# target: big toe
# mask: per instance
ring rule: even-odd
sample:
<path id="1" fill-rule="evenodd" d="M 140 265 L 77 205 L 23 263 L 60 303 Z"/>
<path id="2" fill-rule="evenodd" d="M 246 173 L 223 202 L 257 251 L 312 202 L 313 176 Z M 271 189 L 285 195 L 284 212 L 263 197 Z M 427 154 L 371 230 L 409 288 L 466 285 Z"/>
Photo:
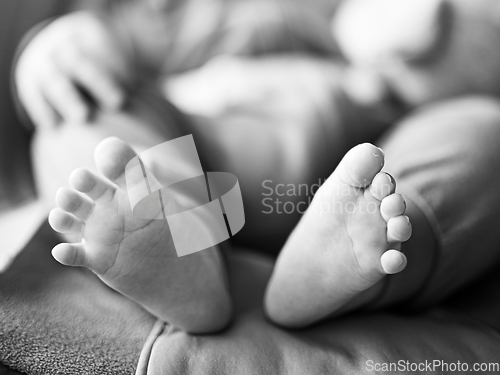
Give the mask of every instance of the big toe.
<path id="1" fill-rule="evenodd" d="M 100 142 L 96 148 L 94 154 L 96 165 L 100 172 L 106 177 L 121 187 L 125 187 L 125 168 L 128 162 L 138 154 L 126 143 L 120 139 L 115 137 L 110 137 Z"/>
<path id="2" fill-rule="evenodd" d="M 354 147 L 346 154 L 340 163 L 337 170 L 342 181 L 354 187 L 361 188 L 370 185 L 376 174 L 380 172 L 384 164 L 384 155 L 382 150 L 373 145 L 368 143 L 364 143 Z"/>

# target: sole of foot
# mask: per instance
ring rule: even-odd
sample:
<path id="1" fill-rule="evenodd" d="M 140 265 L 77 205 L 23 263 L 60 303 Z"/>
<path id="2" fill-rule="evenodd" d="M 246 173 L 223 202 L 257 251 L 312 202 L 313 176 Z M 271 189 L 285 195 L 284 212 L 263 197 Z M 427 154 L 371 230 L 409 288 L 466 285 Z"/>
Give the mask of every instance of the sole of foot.
<path id="1" fill-rule="evenodd" d="M 61 187 L 56 194 L 57 207 L 50 212 L 49 223 L 57 232 L 82 238 L 82 242 L 58 244 L 52 251 L 53 257 L 63 265 L 85 267 L 96 273 L 109 286 L 136 301 L 158 317 L 191 332 L 208 332 L 222 328 L 229 321 L 231 305 L 224 277 L 222 263 L 218 249 L 212 248 L 184 257 L 177 257 L 169 228 L 166 220 L 149 220 L 136 217 L 132 212 L 127 192 L 125 169 L 128 162 L 137 155 L 131 147 L 117 138 L 108 138 L 101 142 L 95 150 L 95 164 L 102 175 L 97 175 L 84 168 L 74 170 L 69 179 L 70 188 Z"/>
<path id="2" fill-rule="evenodd" d="M 317 192 L 311 204 L 284 247 L 279 257 L 265 297 L 266 312 L 271 319 L 281 325 L 291 327 L 302 327 L 331 315 L 376 284 L 386 275 L 400 272 L 406 267 L 407 259 L 401 251 L 401 243 L 409 239 L 412 232 L 410 220 L 405 214 L 406 206 L 404 198 L 395 192 L 396 183 L 392 176 L 381 171 L 385 162 L 382 150 L 370 144 L 363 144 L 355 147 L 348 152 L 332 174 Z"/>

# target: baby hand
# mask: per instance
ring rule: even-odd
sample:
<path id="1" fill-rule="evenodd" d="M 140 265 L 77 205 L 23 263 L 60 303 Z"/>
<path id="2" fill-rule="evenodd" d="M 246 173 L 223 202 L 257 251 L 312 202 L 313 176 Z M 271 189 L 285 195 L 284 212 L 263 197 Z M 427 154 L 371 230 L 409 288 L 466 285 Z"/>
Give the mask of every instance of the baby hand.
<path id="1" fill-rule="evenodd" d="M 47 127 L 55 125 L 60 117 L 65 121 L 81 122 L 87 120 L 92 110 L 92 103 L 82 95 L 85 91 L 102 110 L 116 110 L 122 105 L 125 95 L 122 81 L 126 74 L 126 60 L 115 45 L 110 34 L 98 18 L 87 12 L 77 12 L 62 17 L 52 22 L 34 37 L 22 53 L 15 69 L 15 81 L 20 99 L 32 120 L 38 126 Z"/>

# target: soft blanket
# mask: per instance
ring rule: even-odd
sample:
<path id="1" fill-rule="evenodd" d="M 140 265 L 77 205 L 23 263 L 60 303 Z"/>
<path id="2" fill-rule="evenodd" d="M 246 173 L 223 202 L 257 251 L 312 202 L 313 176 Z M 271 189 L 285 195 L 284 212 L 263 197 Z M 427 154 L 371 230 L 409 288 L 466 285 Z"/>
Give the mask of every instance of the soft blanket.
<path id="1" fill-rule="evenodd" d="M 234 323 L 226 331 L 216 335 L 190 336 L 164 322 L 158 322 L 136 304 L 109 289 L 92 274 L 84 270 L 60 266 L 51 258 L 50 249 L 57 239 L 45 226 L 8 271 L 0 277 L 0 361 L 9 368 L 0 368 L 0 374 L 9 374 L 11 368 L 26 374 L 180 374 L 218 374 L 222 375 L 255 374 L 340 374 L 389 373 L 375 370 L 386 364 L 401 364 L 398 374 L 457 373 L 440 367 L 428 372 L 428 363 L 455 366 L 459 361 L 472 369 L 474 365 L 493 366 L 500 362 L 500 335 L 496 330 L 465 313 L 449 308 L 439 308 L 413 315 L 390 313 L 362 313 L 328 322 L 301 331 L 288 331 L 272 325 L 265 319 L 262 309 L 262 296 L 272 268 L 272 260 L 254 253 L 238 251 L 229 256 L 230 275 L 236 307 Z M 479 306 L 475 311 L 487 316 L 496 302 L 477 292 L 463 295 L 460 301 L 474 311 L 472 304 Z M 413 371 L 411 366 L 421 366 L 421 371 Z M 499 373 L 500 369 L 491 367 L 493 373 Z"/>

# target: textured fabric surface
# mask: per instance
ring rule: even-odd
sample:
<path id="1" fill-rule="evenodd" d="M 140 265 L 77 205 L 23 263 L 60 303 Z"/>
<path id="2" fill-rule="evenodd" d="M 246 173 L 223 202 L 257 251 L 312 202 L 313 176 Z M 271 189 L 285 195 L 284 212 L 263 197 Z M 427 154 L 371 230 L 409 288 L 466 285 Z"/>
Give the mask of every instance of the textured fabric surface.
<path id="1" fill-rule="evenodd" d="M 230 328 L 219 335 L 190 336 L 170 326 L 163 327 L 137 305 L 109 289 L 92 274 L 83 270 L 60 266 L 50 257 L 50 249 L 56 240 L 46 227 L 16 260 L 8 272 L 0 277 L 0 360 L 6 367 L 0 369 L 0 374 L 10 374 L 11 368 L 27 374 L 133 374 L 139 365 L 139 374 L 216 374 L 220 375 L 257 374 L 367 374 L 366 361 L 381 363 L 403 360 L 418 363 L 437 359 L 450 363 L 460 361 L 469 364 L 499 362 L 500 336 L 496 331 L 470 318 L 442 309 L 438 309 L 410 316 L 387 313 L 360 314 L 325 323 L 301 331 L 286 331 L 267 322 L 261 308 L 264 289 L 272 269 L 272 260 L 251 253 L 237 252 L 229 256 L 230 275 L 236 307 L 236 316 Z M 492 313 L 489 293 L 479 295 L 471 290 L 473 304 L 478 305 L 483 314 Z M 461 302 L 468 301 L 462 295 Z"/>
<path id="2" fill-rule="evenodd" d="M 91 273 L 86 270 L 61 266 L 50 256 L 50 250 L 57 240 L 46 226 L 16 260 L 10 269 L 0 277 L 0 359 L 2 363 L 12 369 L 29 374 L 133 374 L 143 345 L 156 320 L 133 302 L 123 297 L 107 287 Z"/>

